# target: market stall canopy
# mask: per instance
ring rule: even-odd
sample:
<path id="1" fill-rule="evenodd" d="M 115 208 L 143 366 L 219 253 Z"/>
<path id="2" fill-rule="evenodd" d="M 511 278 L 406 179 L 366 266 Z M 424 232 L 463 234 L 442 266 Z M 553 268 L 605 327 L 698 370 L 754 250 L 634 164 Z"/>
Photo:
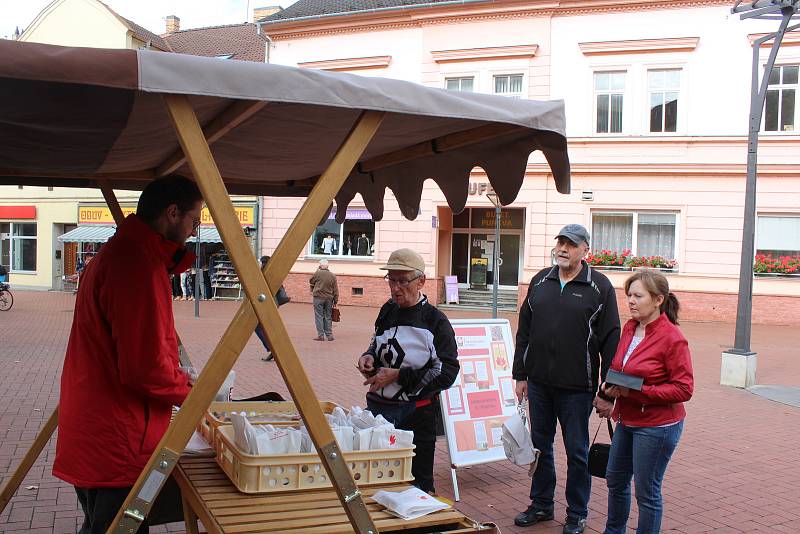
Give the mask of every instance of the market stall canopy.
<path id="1" fill-rule="evenodd" d="M 540 149 L 549 163 L 558 192 L 569 193 L 570 185 L 563 101 L 543 102 L 437 89 L 398 80 L 143 50 L 115 50 L 68 47 L 0 40 L 0 184 L 93 187 L 103 178 L 115 189 L 139 190 L 157 176 L 173 171 L 191 176 L 169 118 L 162 94 L 187 94 L 210 143 L 212 152 L 230 194 L 306 196 L 364 110 L 387 112 L 383 123 L 335 200 L 342 218 L 355 193 L 360 193 L 375 220 L 381 220 L 386 187 L 394 193 L 404 217 L 416 218 L 424 180 L 433 179 L 444 193 L 452 210 L 458 214 L 466 204 L 471 169 L 481 167 L 504 205 L 513 202 L 522 184 L 530 153 Z"/>
<path id="2" fill-rule="evenodd" d="M 105 243 L 113 236 L 116 231 L 116 225 L 93 226 L 87 225 L 85 226 L 80 226 L 63 234 L 57 238 L 59 241 L 67 243 Z M 199 240 L 203 243 L 222 243 L 221 236 L 216 228 L 201 227 L 199 230 Z M 197 237 L 190 237 L 187 242 L 192 243 L 196 241 Z"/>

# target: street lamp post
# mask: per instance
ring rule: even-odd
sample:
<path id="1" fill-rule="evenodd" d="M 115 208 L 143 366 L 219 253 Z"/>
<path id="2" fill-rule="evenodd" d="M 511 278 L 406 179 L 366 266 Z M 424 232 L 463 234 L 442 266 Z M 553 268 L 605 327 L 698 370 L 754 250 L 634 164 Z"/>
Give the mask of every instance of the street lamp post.
<path id="1" fill-rule="evenodd" d="M 747 173 L 745 188 L 743 227 L 735 336 L 735 346 L 723 353 L 721 372 L 721 384 L 738 387 L 749 387 L 755 383 L 756 353 L 751 350 L 751 335 L 754 243 L 755 226 L 758 141 L 764 107 L 771 75 L 785 33 L 800 29 L 800 24 L 790 25 L 791 20 L 800 14 L 800 0 L 736 0 L 732 12 L 744 19 L 754 18 L 780 20 L 778 30 L 753 41 L 750 110 L 748 134 Z M 769 41 L 773 43 L 759 83 L 759 73 L 761 69 L 760 52 L 762 45 Z"/>
<path id="2" fill-rule="evenodd" d="M 492 191 L 485 195 L 495 207 L 495 236 L 493 258 L 493 295 L 492 318 L 497 318 L 498 308 L 499 274 L 499 253 L 500 249 L 499 245 L 500 235 L 501 205 L 496 193 Z"/>

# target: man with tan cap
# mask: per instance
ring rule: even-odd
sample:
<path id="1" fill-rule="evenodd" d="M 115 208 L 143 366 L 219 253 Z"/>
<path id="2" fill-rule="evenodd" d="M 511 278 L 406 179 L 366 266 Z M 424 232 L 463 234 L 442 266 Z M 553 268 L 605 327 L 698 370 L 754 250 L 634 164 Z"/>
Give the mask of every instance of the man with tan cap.
<path id="1" fill-rule="evenodd" d="M 554 519 L 553 511 L 556 476 L 553 454 L 556 423 L 560 424 L 567 457 L 566 487 L 567 515 L 562 534 L 582 534 L 585 528 L 591 487 L 591 476 L 588 470 L 589 435 L 588 426 L 593 404 L 601 415 L 609 417 L 614 401 L 598 392 L 598 383 L 602 382 L 615 354 L 620 335 L 620 327 L 615 290 L 608 278 L 591 268 L 584 260 L 589 250 L 589 232 L 580 224 L 567 224 L 557 235 L 555 266 L 543 269 L 531 280 L 526 298 L 520 310 L 513 369 L 517 397 L 521 400 L 526 393 L 529 400 L 532 442 L 541 452 L 531 485 L 531 505 L 515 517 L 516 526 L 527 526 Z"/>
<path id="2" fill-rule="evenodd" d="M 332 329 L 332 311 L 338 301 L 338 283 L 335 275 L 330 272 L 327 259 L 321 259 L 317 270 L 310 280 L 310 288 L 313 298 L 313 305 L 317 334 L 316 341 L 334 341 Z"/>
<path id="3" fill-rule="evenodd" d="M 358 368 L 366 378 L 364 385 L 368 385 L 367 406 L 374 414 L 381 414 L 398 428 L 414 432 L 415 455 L 412 465 L 414 485 L 427 492 L 434 492 L 433 467 L 436 438 L 436 404 L 434 400 L 439 393 L 452 385 L 458 373 L 457 347 L 454 332 L 446 316 L 429 302 L 421 290 L 425 283 L 425 263 L 421 256 L 410 249 L 398 249 L 391 254 L 387 263 L 382 269 L 388 271 L 386 277 L 392 298 L 382 306 L 375 323 L 375 330 L 369 349 L 359 358 Z"/>

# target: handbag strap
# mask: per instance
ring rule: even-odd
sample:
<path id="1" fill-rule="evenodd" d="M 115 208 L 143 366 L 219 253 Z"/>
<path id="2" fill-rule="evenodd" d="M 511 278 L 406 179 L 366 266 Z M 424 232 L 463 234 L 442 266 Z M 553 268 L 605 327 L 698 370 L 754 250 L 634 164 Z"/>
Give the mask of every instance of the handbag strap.
<path id="1" fill-rule="evenodd" d="M 613 440 L 613 429 L 610 418 L 606 418 L 607 426 L 610 438 Z M 602 421 L 598 426 L 593 439 L 591 445 L 594 445 L 596 440 L 599 433 L 599 431 L 602 426 Z"/>

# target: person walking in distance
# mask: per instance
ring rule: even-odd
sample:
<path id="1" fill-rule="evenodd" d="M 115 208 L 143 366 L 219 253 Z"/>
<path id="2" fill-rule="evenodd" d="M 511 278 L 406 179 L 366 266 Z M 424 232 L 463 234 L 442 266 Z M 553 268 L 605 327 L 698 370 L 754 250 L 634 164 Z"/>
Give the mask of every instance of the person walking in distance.
<path id="1" fill-rule="evenodd" d="M 339 294 L 336 276 L 329 269 L 328 261 L 325 259 L 321 259 L 317 270 L 310 280 L 310 288 L 313 298 L 313 305 L 317 334 L 316 341 L 334 341 L 332 329 L 332 314 L 333 308 L 338 302 Z"/>

